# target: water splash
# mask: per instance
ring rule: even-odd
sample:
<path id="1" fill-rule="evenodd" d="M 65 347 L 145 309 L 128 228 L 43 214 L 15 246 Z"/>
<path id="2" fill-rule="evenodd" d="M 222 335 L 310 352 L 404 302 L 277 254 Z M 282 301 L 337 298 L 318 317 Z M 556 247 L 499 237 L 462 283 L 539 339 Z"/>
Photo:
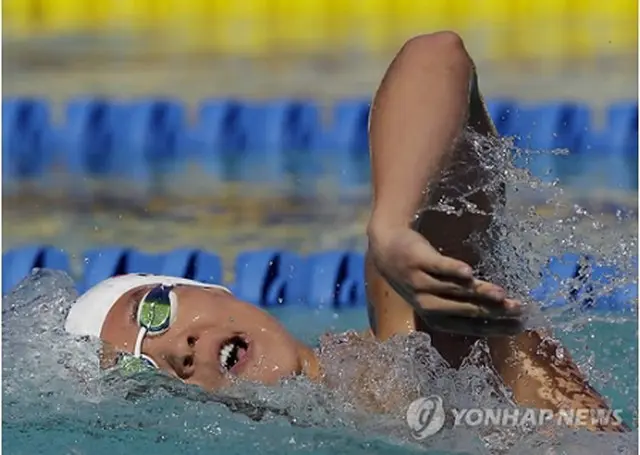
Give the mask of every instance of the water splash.
<path id="1" fill-rule="evenodd" d="M 541 154 L 560 155 L 567 153 L 563 150 L 545 152 L 521 150 L 516 148 L 511 138 L 490 138 L 468 131 L 464 137 L 472 153 L 472 158 L 443 174 L 442 182 L 455 188 L 461 172 L 474 172 L 478 166 L 482 167 L 484 175 L 479 188 L 487 194 L 497 194 L 506 189 L 506 204 L 493 209 L 494 219 L 488 238 L 473 237 L 469 240 L 483 259 L 479 267 L 488 278 L 506 288 L 513 295 L 530 303 L 534 311 L 540 302 L 531 302 L 530 294 L 540 285 L 541 272 L 551 257 L 560 257 L 567 252 L 595 259 L 600 267 L 611 269 L 606 278 L 588 290 L 589 295 L 581 298 L 594 300 L 610 294 L 614 289 L 624 285 L 637 285 L 637 219 L 631 220 L 629 215 L 623 216 L 618 213 L 615 218 L 592 212 L 575 201 L 574 197 L 561 187 L 557 180 L 543 181 L 533 176 L 523 167 L 518 167 L 515 163 L 526 163 Z M 459 187 L 456 195 L 449 199 L 445 198 L 429 209 L 452 213 L 464 211 L 482 213 L 469 198 L 479 189 L 466 190 Z M 572 301 L 571 289 L 582 288 L 585 279 L 590 275 L 589 265 L 585 260 L 582 275 L 563 281 L 559 294 L 547 297 Z M 532 326 L 548 324 L 548 320 L 537 317 L 532 320 Z M 555 316 L 576 308 L 568 305 L 559 312 L 549 312 L 548 315 Z M 543 204 L 548 213 L 544 217 L 537 210 Z M 558 319 L 553 324 L 563 324 Z"/>
<path id="2" fill-rule="evenodd" d="M 317 448 L 323 444 L 332 448 L 339 440 L 350 453 L 371 453 L 371 447 L 379 446 L 380 453 L 389 453 L 401 447 L 404 453 L 410 453 L 417 442 L 411 439 L 401 410 L 404 404 L 419 396 L 434 394 L 442 396 L 447 407 L 512 406 L 508 391 L 500 387 L 496 376 L 486 365 L 487 347 L 479 343 L 460 370 L 450 369 L 431 345 L 427 334 L 393 338 L 385 343 L 362 339 L 355 343 L 339 343 L 340 337 L 327 337 L 320 346 L 321 356 L 328 368 L 326 384 L 314 384 L 303 378 L 288 381 L 275 388 L 240 382 L 222 393 L 211 394 L 158 374 L 125 377 L 97 370 L 97 345 L 87 340 L 74 340 L 61 330 L 63 319 L 75 295 L 71 280 L 64 273 L 40 270 L 28 278 L 5 302 L 3 323 L 5 396 L 4 405 L 6 428 L 23 432 L 29 429 L 41 435 L 59 429 L 81 435 L 88 433 L 103 438 L 114 434 L 130 449 L 138 444 L 162 444 L 166 441 L 195 441 L 203 447 L 210 446 L 212 440 L 223 446 L 249 438 L 259 441 L 261 451 L 270 446 L 282 450 L 288 446 Z M 505 453 L 509 446 L 522 444 L 529 432 L 498 430 L 479 432 L 457 428 L 446 430 L 425 442 L 423 447 L 452 451 Z M 389 397 L 396 396 L 398 406 L 376 414 L 362 409 L 361 387 L 364 383 L 374 395 L 374 406 L 390 402 Z M 75 442 L 72 446 L 82 453 L 87 443 Z M 584 444 L 582 437 L 571 441 Z M 85 440 L 76 435 L 76 442 Z"/>
<path id="3" fill-rule="evenodd" d="M 326 383 L 319 385 L 300 378 L 269 388 L 253 384 L 238 384 L 221 394 L 210 394 L 160 375 L 125 378 L 98 371 L 96 342 L 71 337 L 62 330 L 64 318 L 76 295 L 71 278 L 60 272 L 37 270 L 3 301 L 3 355 L 5 430 L 13 437 L 14 453 L 37 451 L 37 446 L 59 453 L 109 453 L 94 444 L 97 439 L 108 440 L 109 450 L 162 451 L 168 442 L 194 454 L 214 448 L 230 453 L 304 451 L 332 453 L 419 453 L 425 449 L 477 453 L 634 453 L 636 433 L 624 435 L 599 435 L 583 432 L 559 432 L 554 441 L 527 430 L 486 429 L 480 432 L 450 427 L 422 444 L 412 440 L 400 409 L 414 398 L 435 393 L 443 397 L 446 405 L 459 408 L 512 406 L 509 391 L 502 388 L 494 373 L 485 367 L 486 347 L 479 342 L 460 370 L 450 369 L 433 348 L 426 334 L 395 338 L 384 343 L 363 340 L 345 345 L 327 338 L 320 347 L 328 369 Z M 595 290 L 596 298 L 614 285 L 636 283 L 636 273 L 630 260 L 637 247 L 637 238 L 626 229 L 629 219 L 605 220 L 574 203 L 556 183 L 543 183 L 513 165 L 513 147 L 511 141 L 488 139 L 470 135 L 470 139 L 490 178 L 486 181 L 489 191 L 506 182 L 509 199 L 495 222 L 492 254 L 481 264 L 490 277 L 518 295 L 526 295 L 539 284 L 539 271 L 549 257 L 575 251 L 596 255 L 600 263 L 617 267 L 621 271 L 608 285 Z M 630 401 L 629 409 L 637 408 L 632 383 L 637 383 L 637 376 L 617 377 L 615 372 L 595 367 L 601 356 L 615 358 L 615 351 L 629 349 L 620 338 L 610 335 L 604 340 L 583 330 L 601 324 L 607 334 L 631 321 L 628 316 L 584 313 L 568 306 L 561 310 L 541 313 L 531 324 L 549 326 L 575 343 L 568 348 L 590 379 L 609 386 Z M 454 211 L 462 201 L 467 210 L 479 210 L 462 195 L 459 201 L 442 201 L 441 210 Z M 530 201 L 544 201 L 554 209 L 551 217 L 541 217 Z M 379 413 L 367 412 L 366 408 L 383 406 Z M 369 396 L 362 397 L 362 389 L 368 389 Z M 34 442 L 41 433 L 43 441 Z"/>
<path id="4" fill-rule="evenodd" d="M 64 332 L 64 321 L 69 308 L 76 296 L 73 280 L 63 272 L 50 270 L 36 269 L 8 296 L 3 301 L 2 308 L 3 376 L 5 397 L 13 397 L 15 393 L 22 398 L 24 389 L 31 388 L 38 391 L 38 395 L 29 395 L 25 397 L 36 401 L 43 400 L 53 395 L 76 399 L 79 392 L 86 398 L 97 392 L 93 388 L 98 371 L 96 352 L 96 343 L 86 339 L 73 339 Z"/>

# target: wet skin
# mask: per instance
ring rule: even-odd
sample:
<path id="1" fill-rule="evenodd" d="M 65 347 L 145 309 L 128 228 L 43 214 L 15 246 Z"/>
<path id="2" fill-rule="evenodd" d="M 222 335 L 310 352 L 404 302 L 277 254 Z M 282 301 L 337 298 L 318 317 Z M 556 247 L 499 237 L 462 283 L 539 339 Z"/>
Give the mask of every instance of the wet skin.
<path id="1" fill-rule="evenodd" d="M 235 378 L 267 384 L 273 384 L 284 378 L 301 374 L 316 375 L 317 362 L 312 350 L 292 337 L 275 318 L 253 305 L 241 301 L 222 290 L 185 285 L 179 285 L 174 290 L 178 298 L 178 307 L 176 317 L 167 331 L 158 335 L 146 334 L 142 346 L 142 353 L 152 358 L 161 369 L 187 383 L 198 385 L 207 390 L 215 390 L 229 384 Z M 107 347 L 116 351 L 132 353 L 140 329 L 133 315 L 140 301 L 154 285 L 134 288 L 122 296 L 111 308 L 103 325 L 100 337 Z M 234 344 L 232 367 L 221 359 L 221 350 L 230 343 Z"/>

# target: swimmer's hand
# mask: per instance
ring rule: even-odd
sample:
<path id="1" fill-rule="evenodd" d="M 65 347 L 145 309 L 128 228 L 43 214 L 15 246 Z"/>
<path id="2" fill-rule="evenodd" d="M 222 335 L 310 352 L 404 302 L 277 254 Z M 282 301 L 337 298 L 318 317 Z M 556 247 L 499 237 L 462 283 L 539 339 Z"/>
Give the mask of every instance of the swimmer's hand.
<path id="1" fill-rule="evenodd" d="M 506 297 L 504 289 L 491 283 L 474 278 L 472 267 L 463 262 L 442 255 L 421 235 L 408 227 L 395 227 L 373 228 L 369 226 L 369 251 L 374 264 L 380 273 L 401 297 L 411 304 L 427 325 L 435 330 L 478 336 L 512 335 L 522 331 L 522 308 L 519 302 Z"/>

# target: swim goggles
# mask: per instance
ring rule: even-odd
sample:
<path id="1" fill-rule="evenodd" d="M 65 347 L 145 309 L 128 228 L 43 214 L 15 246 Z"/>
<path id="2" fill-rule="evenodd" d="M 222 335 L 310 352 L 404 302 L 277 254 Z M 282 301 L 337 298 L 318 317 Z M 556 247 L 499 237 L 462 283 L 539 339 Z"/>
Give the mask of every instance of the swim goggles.
<path id="1" fill-rule="evenodd" d="M 142 353 L 142 346 L 145 336 L 157 336 L 167 331 L 175 319 L 177 312 L 178 299 L 176 294 L 172 285 L 158 285 L 150 290 L 141 300 L 138 306 L 136 314 L 136 321 L 140 328 L 137 337 L 133 354 L 122 354 L 118 362 L 118 367 L 125 372 L 129 374 L 134 374 L 142 371 L 146 369 L 158 369 L 157 363 L 149 356 Z"/>

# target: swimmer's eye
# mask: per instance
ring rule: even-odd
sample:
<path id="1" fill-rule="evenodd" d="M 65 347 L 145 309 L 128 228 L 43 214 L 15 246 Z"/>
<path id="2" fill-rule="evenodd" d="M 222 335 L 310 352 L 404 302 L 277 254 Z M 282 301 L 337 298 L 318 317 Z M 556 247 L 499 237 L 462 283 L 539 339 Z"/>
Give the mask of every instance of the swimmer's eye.
<path id="1" fill-rule="evenodd" d="M 131 297 L 132 303 L 130 311 L 130 318 L 133 323 L 137 325 L 138 313 L 139 307 L 144 297 L 148 291 L 146 287 L 135 292 Z"/>
<path id="2" fill-rule="evenodd" d="M 152 300 L 155 298 L 161 297 L 159 303 L 164 303 L 161 298 L 164 297 L 168 304 L 170 303 L 168 291 L 173 290 L 180 285 L 171 285 L 169 286 L 160 284 L 148 290 L 148 288 L 144 288 L 137 291 L 132 295 L 133 304 L 131 305 L 130 318 L 133 323 L 140 326 L 139 313 L 140 306 L 144 300 Z"/>

